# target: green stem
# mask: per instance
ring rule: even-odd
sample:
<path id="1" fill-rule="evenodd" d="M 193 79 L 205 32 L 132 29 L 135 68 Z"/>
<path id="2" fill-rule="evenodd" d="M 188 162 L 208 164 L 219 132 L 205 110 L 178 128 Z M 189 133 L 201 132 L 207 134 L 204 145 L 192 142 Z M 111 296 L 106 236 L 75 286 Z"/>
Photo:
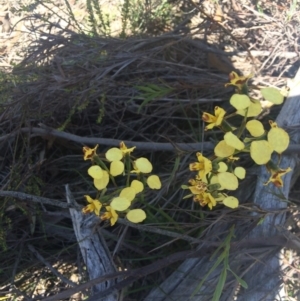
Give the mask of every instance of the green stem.
<path id="1" fill-rule="evenodd" d="M 247 120 L 247 116 L 249 108 L 247 108 L 246 111 L 244 118 L 239 129 L 238 134 L 237 132 L 237 137 L 240 138 L 244 131 L 246 126 Z"/>

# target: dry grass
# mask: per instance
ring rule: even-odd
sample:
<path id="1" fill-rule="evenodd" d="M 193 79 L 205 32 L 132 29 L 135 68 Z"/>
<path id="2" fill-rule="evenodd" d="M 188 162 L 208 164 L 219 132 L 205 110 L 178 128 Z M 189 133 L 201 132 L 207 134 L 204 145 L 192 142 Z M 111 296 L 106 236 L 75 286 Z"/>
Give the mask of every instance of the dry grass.
<path id="1" fill-rule="evenodd" d="M 290 76 L 295 56 L 287 62 L 285 57 L 279 55 L 282 51 L 293 52 L 293 33 L 284 38 L 281 32 L 293 22 L 298 22 L 299 15 L 295 15 L 284 24 L 245 9 L 231 17 L 224 6 L 223 10 L 228 18 L 227 27 L 211 27 L 215 22 L 207 16 L 201 15 L 201 23 L 195 24 L 194 16 L 190 27 L 184 26 L 170 32 L 155 36 L 131 37 L 124 40 L 79 34 L 66 29 L 54 35 L 43 33 L 44 39 L 33 40 L 26 48 L 25 57 L 13 68 L 11 73 L 1 73 L 0 128 L 0 181 L 3 191 L 16 191 L 65 202 L 64 185 L 68 183 L 78 202 L 83 205 L 83 195 L 94 191 L 86 172 L 88 165 L 82 159 L 81 149 L 87 138 L 97 138 L 102 143 L 99 148 L 103 154 L 110 145 L 115 145 L 122 140 L 140 143 L 136 155 L 148 156 L 154 164 L 154 170 L 162 178 L 163 188 L 159 193 L 147 195 L 147 203 L 141 205 L 148 212 L 147 224 L 161 230 L 162 234 L 154 234 L 141 229 L 127 228 L 120 224 L 113 228 L 107 228 L 105 234 L 110 250 L 115 253 L 114 261 L 122 269 L 142 268 L 176 252 L 194 250 L 195 244 L 166 236 L 166 230 L 206 243 L 209 252 L 216 247 L 216 241 L 224 239 L 229 228 L 234 224 L 239 225 L 230 258 L 234 258 L 249 247 L 256 248 L 262 257 L 266 251 L 259 247 L 260 242 L 241 242 L 243 238 L 267 212 L 252 207 L 251 200 L 255 185 L 255 169 L 246 179 L 238 192 L 242 207 L 234 211 L 220 207 L 213 211 L 202 210 L 190 200 L 184 200 L 181 185 L 186 183 L 190 176 L 187 166 L 194 158 L 194 151 L 182 150 L 177 144 L 207 142 L 218 137 L 219 133 L 204 134 L 202 122 L 199 117 L 203 111 L 210 111 L 217 103 L 225 106 L 233 90 L 223 88 L 230 70 L 238 68 L 246 72 L 254 68 L 253 61 L 259 73 L 254 84 L 271 83 L 282 87 L 285 77 Z M 44 258 L 69 279 L 74 274 L 80 274 L 82 283 L 86 278 L 74 236 L 68 209 L 38 204 L 13 197 L 2 197 L 0 212 L 0 235 L 2 246 L 0 257 L 0 292 L 7 296 L 8 291 L 19 300 L 36 297 L 40 293 L 39 299 L 69 287 L 59 277 L 55 277 L 44 268 L 28 248 L 29 244 L 34 245 Z M 127 288 L 125 300 L 141 300 L 154 285 L 159 283 L 177 267 L 177 262 L 150 275 L 146 275 Z M 247 57 L 247 46 L 258 51 L 271 49 L 277 31 L 282 39 L 280 46 L 274 48 L 268 56 Z M 229 43 L 231 53 L 244 53 L 232 64 L 220 45 L 224 41 Z M 60 270 L 58 265 L 62 263 L 76 265 L 77 269 Z M 163 149 L 164 142 L 175 147 L 168 150 Z M 248 30 L 264 20 L 268 20 L 256 29 Z M 251 163 L 246 160 L 242 163 L 251 170 Z M 204 37 L 213 42 L 214 46 L 206 44 Z M 291 267 L 290 260 L 287 269 L 295 271 L 298 267 Z M 251 214 L 254 210 L 258 213 L 256 221 Z M 53 129 L 58 130 L 66 136 L 60 137 Z M 116 248 L 120 236 L 125 240 Z M 263 30 L 271 28 L 275 29 L 272 34 Z M 232 268 L 243 272 L 242 266 Z M 238 34 L 232 33 L 227 32 L 234 28 Z M 296 281 L 286 280 L 290 286 Z M 239 41 L 227 40 L 233 36 Z M 229 278 L 226 286 L 232 285 Z M 220 67 L 220 59 L 225 65 Z M 44 292 L 41 287 L 43 281 Z"/>

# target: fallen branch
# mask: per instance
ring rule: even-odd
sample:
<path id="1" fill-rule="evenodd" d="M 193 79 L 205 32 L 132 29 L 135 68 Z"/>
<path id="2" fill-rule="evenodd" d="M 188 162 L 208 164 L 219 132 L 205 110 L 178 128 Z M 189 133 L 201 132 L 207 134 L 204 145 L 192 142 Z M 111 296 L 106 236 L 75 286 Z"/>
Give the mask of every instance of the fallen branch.
<path id="1" fill-rule="evenodd" d="M 72 206 L 70 204 L 53 199 L 32 195 L 20 192 L 14 191 L 1 191 L 0 189 L 0 196 L 5 197 L 9 197 L 16 198 L 21 200 L 33 202 L 37 203 L 41 203 L 45 205 L 50 205 L 62 208 L 71 208 Z M 75 205 L 78 211 L 82 206 L 75 204 L 74 204 L 74 207 Z"/>
<path id="2" fill-rule="evenodd" d="M 71 206 L 70 210 L 74 231 L 81 251 L 82 257 L 87 268 L 89 278 L 93 279 L 116 272 L 116 268 L 114 265 L 105 241 L 102 237 L 101 233 L 101 229 L 95 226 L 95 220 L 99 222 L 99 218 L 95 215 L 89 216 L 90 215 L 85 215 L 80 211 L 73 209 L 76 202 L 72 195 L 68 185 L 66 185 L 66 197 L 68 202 Z M 101 283 L 95 284 L 93 287 L 93 294 L 97 294 L 109 289 L 115 285 L 115 280 L 111 279 Z M 119 298 L 117 290 L 112 289 L 109 294 L 106 295 L 105 298 L 101 298 L 101 301 L 117 301 Z M 62 299 L 57 297 L 56 300 L 60 300 Z"/>
<path id="3" fill-rule="evenodd" d="M 26 127 L 19 130 L 23 133 L 28 133 L 34 136 L 50 136 L 67 140 L 75 142 L 84 145 L 88 145 L 93 146 L 97 144 L 101 145 L 112 146 L 119 146 L 120 140 L 118 139 L 105 138 L 87 137 L 83 137 L 69 133 L 57 130 L 44 126 L 44 128 L 35 128 L 37 127 L 29 128 Z M 130 147 L 135 146 L 140 150 L 157 151 L 188 151 L 186 152 L 203 151 L 201 150 L 208 151 L 213 150 L 214 144 L 210 142 L 188 143 L 167 143 L 147 142 L 127 141 L 126 139 L 125 144 Z M 300 144 L 293 144 L 283 153 L 300 153 Z M 9 138 L 18 134 L 20 132 L 14 132 L 0 137 L 0 141 L 3 141 Z"/>

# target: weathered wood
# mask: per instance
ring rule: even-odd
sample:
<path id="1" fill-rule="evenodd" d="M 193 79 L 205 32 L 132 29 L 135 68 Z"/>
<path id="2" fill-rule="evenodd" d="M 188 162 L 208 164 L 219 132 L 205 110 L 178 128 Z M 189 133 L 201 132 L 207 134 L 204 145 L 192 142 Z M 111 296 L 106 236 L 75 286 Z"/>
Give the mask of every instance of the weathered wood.
<path id="1" fill-rule="evenodd" d="M 70 209 L 70 212 L 73 224 L 74 231 L 80 248 L 83 259 L 87 268 L 88 274 L 90 279 L 94 279 L 98 277 L 107 275 L 117 271 L 116 270 L 111 259 L 110 254 L 106 246 L 106 244 L 99 232 L 99 227 L 94 226 L 98 224 L 95 220 L 99 218 L 94 215 L 83 215 L 82 212 L 75 209 Z M 94 286 L 92 290 L 94 294 L 98 294 L 114 285 L 116 281 L 112 280 L 108 280 Z M 118 292 L 115 292 L 102 298 L 101 301 L 118 301 Z M 75 201 L 67 184 L 66 186 L 66 196 L 69 204 L 74 204 Z"/>
<path id="2" fill-rule="evenodd" d="M 274 301 L 280 294 L 280 264 L 277 249 L 260 248 L 257 253 L 258 261 L 253 255 L 258 250 L 248 250 L 252 253 L 248 257 L 244 250 L 229 262 L 234 271 L 242 271 L 243 275 L 239 274 L 248 283 L 248 290 L 240 290 L 238 297 L 238 301 L 252 301 L 265 300 Z M 173 300 L 180 301 L 203 301 L 212 299 L 212 293 L 216 287 L 217 279 L 221 271 L 219 268 L 214 271 L 205 283 L 202 288 L 197 291 L 197 287 L 202 279 L 213 265 L 215 261 L 210 262 L 208 256 L 201 259 L 189 259 L 182 263 L 177 270 L 158 287 L 151 291 L 144 301 L 169 301 Z M 296 76 L 288 98 L 285 103 L 276 121 L 280 127 L 286 128 L 289 132 L 291 140 L 291 144 L 298 144 L 300 141 L 300 129 L 289 130 L 291 127 L 300 126 L 300 69 Z M 275 188 L 269 186 L 264 186 L 263 183 L 267 181 L 270 176 L 265 167 L 261 167 L 256 187 L 254 203 L 267 211 L 273 212 L 277 209 L 286 209 L 287 203 L 280 199 L 275 195 L 269 192 Z M 282 225 L 285 220 L 285 212 L 277 215 L 273 214 L 267 215 L 262 224 L 256 226 L 249 236 L 252 238 L 258 238 L 275 236 L 277 231 L 276 225 Z M 284 168 L 291 167 L 294 171 L 285 175 L 283 193 L 285 197 L 288 197 L 292 175 L 297 167 L 297 154 L 291 154 L 282 156 L 280 167 Z M 231 287 L 223 293 L 221 300 L 233 300 L 238 284 L 229 272 L 227 280 L 232 280 Z M 224 226 L 220 227 L 220 233 L 226 229 Z"/>
<path id="3" fill-rule="evenodd" d="M 274 256 L 262 264 L 261 262 L 256 262 L 253 268 L 246 274 L 244 278 L 249 287 L 247 291 L 242 291 L 238 299 L 241 301 L 276 300 L 280 300 L 280 273 L 280 266 L 279 253 L 276 253 Z M 300 124 L 300 68 L 293 82 L 290 93 L 281 111 L 276 120 L 279 126 L 287 129 L 290 135 L 291 143 L 295 144 L 300 142 L 300 128 L 296 129 Z M 268 186 L 263 186 L 263 182 L 269 179 L 269 175 L 262 166 L 261 175 L 257 183 L 255 194 L 254 203 L 258 204 L 262 209 L 266 210 L 283 209 L 287 207 L 287 202 L 277 197 L 275 194 L 269 193 L 270 189 Z M 259 225 L 250 233 L 249 238 L 255 238 L 270 237 L 275 235 L 278 231 L 276 226 L 284 224 L 286 216 L 285 212 L 275 215 L 271 214 L 265 217 L 264 221 Z M 283 195 L 287 198 L 289 194 L 291 181 L 293 173 L 298 174 L 297 168 L 298 154 L 291 155 L 284 155 L 281 160 L 280 167 L 285 168 L 290 167 L 294 170 L 284 176 L 284 186 L 282 190 Z"/>

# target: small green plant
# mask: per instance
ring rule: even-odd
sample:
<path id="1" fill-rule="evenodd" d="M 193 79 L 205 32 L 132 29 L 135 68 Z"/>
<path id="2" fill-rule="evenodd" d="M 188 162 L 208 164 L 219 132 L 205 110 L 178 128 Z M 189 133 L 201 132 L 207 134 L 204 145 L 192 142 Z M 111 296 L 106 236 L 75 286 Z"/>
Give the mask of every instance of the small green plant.
<path id="1" fill-rule="evenodd" d="M 263 9 L 260 3 L 258 2 L 257 1 L 256 7 L 258 12 L 262 14 L 263 13 Z"/>
<path id="2" fill-rule="evenodd" d="M 110 16 L 107 14 L 104 15 L 99 4 L 99 0 L 86 0 L 86 5 L 88 13 L 88 25 L 90 26 L 92 34 L 97 37 L 99 34 L 106 36 L 111 36 Z"/>
<path id="3" fill-rule="evenodd" d="M 172 6 L 167 0 L 163 0 L 160 4 L 154 7 L 148 1 L 134 0 L 125 0 L 121 7 L 122 27 L 122 31 L 120 35 L 121 38 L 126 38 L 127 34 L 126 33 L 128 30 L 133 35 L 144 33 L 151 33 L 155 34 L 161 30 L 162 31 L 172 23 L 172 19 L 176 19 L 175 16 L 172 16 Z"/>
<path id="4" fill-rule="evenodd" d="M 140 93 L 139 97 L 143 98 L 144 99 L 142 103 L 139 107 L 138 113 L 140 113 L 142 108 L 147 104 L 152 101 L 154 100 L 162 97 L 169 94 L 173 90 L 171 87 L 165 86 L 161 86 L 153 84 L 146 84 L 148 85 L 140 86 L 136 86 Z"/>
<path id="5" fill-rule="evenodd" d="M 299 5 L 298 1 L 299 2 L 300 1 L 294 0 L 292 0 L 290 5 L 290 9 L 287 12 L 287 20 L 290 21 L 297 10 L 297 5 Z"/>
<path id="6" fill-rule="evenodd" d="M 212 261 L 217 255 L 218 257 L 213 265 L 205 276 L 199 284 L 195 290 L 192 296 L 194 296 L 199 290 L 212 272 L 216 270 L 222 263 L 223 265 L 218 281 L 212 300 L 213 301 L 217 301 L 220 299 L 225 283 L 226 283 L 227 273 L 231 272 L 242 287 L 246 288 L 248 287 L 247 283 L 232 271 L 229 265 L 230 245 L 232 239 L 234 235 L 234 227 L 232 227 L 228 235 L 213 254 L 210 259 Z"/>

